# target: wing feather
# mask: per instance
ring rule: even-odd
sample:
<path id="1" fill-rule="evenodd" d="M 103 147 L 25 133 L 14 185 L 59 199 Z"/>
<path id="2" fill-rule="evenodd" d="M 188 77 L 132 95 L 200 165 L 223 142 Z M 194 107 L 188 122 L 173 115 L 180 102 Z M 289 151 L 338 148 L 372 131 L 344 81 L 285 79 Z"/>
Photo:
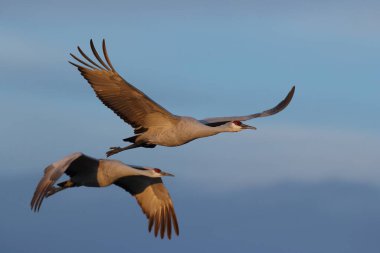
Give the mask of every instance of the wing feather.
<path id="1" fill-rule="evenodd" d="M 83 66 L 70 62 L 72 64 L 77 67 L 81 74 L 88 82 L 91 86 L 99 99 L 109 108 L 127 123 L 131 125 L 134 129 L 143 128 L 148 129 L 148 127 L 155 123 L 151 119 L 158 119 L 162 121 L 173 121 L 177 120 L 177 117 L 155 102 L 141 91 L 123 79 L 115 70 L 112 65 L 107 52 L 104 39 L 102 44 L 103 50 L 103 54 L 107 64 L 102 59 L 96 50 L 91 39 L 90 44 L 93 54 L 100 64 L 98 64 L 89 57 L 78 47 L 79 53 L 88 61 L 87 63 L 72 54 L 69 54 L 76 60 L 85 66 Z"/>
<path id="2" fill-rule="evenodd" d="M 79 52 L 85 59 L 98 68 L 102 70 L 104 70 L 103 68 L 96 63 L 84 53 L 80 47 L 78 46 L 77 48 Z"/>
<path id="3" fill-rule="evenodd" d="M 97 59 L 101 65 L 103 65 L 108 71 L 111 70 L 103 61 L 101 57 L 99 55 L 93 43 L 92 38 L 90 41 L 90 46 L 94 55 Z"/>
<path id="4" fill-rule="evenodd" d="M 55 183 L 69 167 L 71 163 L 84 154 L 77 152 L 79 153 L 74 153 L 48 166 L 44 171 L 44 175 L 38 184 L 34 193 L 33 197 L 31 201 L 31 209 L 35 211 L 39 211 L 43 200 L 51 189 Z"/>
<path id="5" fill-rule="evenodd" d="M 171 231 L 172 225 L 176 234 L 179 235 L 179 230 L 178 223 L 173 204 L 169 193 L 163 184 L 161 178 L 152 178 L 144 176 L 128 176 L 117 180 L 114 184 L 124 189 L 130 193 L 135 197 L 143 212 L 146 216 L 148 220 L 148 229 L 150 233 L 153 227 L 156 238 L 159 233 L 162 239 L 165 235 L 165 231 L 168 238 L 171 239 Z"/>
<path id="6" fill-rule="evenodd" d="M 264 117 L 268 116 L 273 115 L 285 109 L 291 101 L 293 97 L 295 90 L 295 86 L 292 87 L 292 88 L 284 99 L 278 104 L 274 107 L 268 110 L 266 110 L 262 112 L 249 115 L 245 116 L 239 116 L 221 117 L 209 118 L 201 120 L 199 121 L 207 125 L 212 126 L 217 126 L 228 122 L 235 121 L 244 121 L 249 120 L 255 118 Z"/>

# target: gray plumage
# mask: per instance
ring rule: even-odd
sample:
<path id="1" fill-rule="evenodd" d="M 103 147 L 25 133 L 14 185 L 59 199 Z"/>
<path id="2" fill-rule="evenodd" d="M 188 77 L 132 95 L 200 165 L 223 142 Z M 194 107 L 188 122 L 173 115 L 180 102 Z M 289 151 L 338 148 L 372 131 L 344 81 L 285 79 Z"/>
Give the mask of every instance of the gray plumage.
<path id="1" fill-rule="evenodd" d="M 146 216 L 149 222 L 148 228 L 150 232 L 154 227 L 154 233 L 156 237 L 159 233 L 162 239 L 166 233 L 168 238 L 171 239 L 172 227 L 177 235 L 179 234 L 179 227 L 171 198 L 161 179 L 162 176 L 173 176 L 172 174 L 164 172 L 156 168 L 141 167 L 128 165 L 116 160 L 99 159 L 95 159 L 80 153 L 74 153 L 48 166 L 44 171 L 44 175 L 37 186 L 31 202 L 31 209 L 38 212 L 42 203 L 45 198 L 67 188 L 82 186 L 93 187 L 105 187 L 114 184 L 122 188 L 135 197 L 142 210 Z M 57 181 L 65 172 L 71 179 L 58 183 L 58 187 L 54 186 Z"/>
<path id="2" fill-rule="evenodd" d="M 285 109 L 292 99 L 295 91 L 294 85 L 286 97 L 286 98 L 273 108 L 262 112 L 244 116 L 220 117 L 197 120 L 191 117 L 178 116 L 171 113 L 151 99 L 141 91 L 123 79 L 115 70 L 110 61 L 106 48 L 104 39 L 102 44 L 105 63 L 96 50 L 92 40 L 91 39 L 90 44 L 93 53 L 98 62 L 91 60 L 78 46 L 78 51 L 87 61 L 82 60 L 73 54 L 70 55 L 81 64 L 70 62 L 73 65 L 77 67 L 81 74 L 88 82 L 91 86 L 99 99 L 109 108 L 115 112 L 118 116 L 133 127 L 136 135 L 123 140 L 133 144 L 123 148 L 117 147 L 111 147 L 106 156 L 110 156 L 125 150 L 140 147 L 152 148 L 158 145 L 171 147 L 185 144 L 195 139 L 214 135 L 223 132 L 238 132 L 244 129 L 257 129 L 254 127 L 240 123 L 254 118 L 270 116 L 277 113 Z"/>

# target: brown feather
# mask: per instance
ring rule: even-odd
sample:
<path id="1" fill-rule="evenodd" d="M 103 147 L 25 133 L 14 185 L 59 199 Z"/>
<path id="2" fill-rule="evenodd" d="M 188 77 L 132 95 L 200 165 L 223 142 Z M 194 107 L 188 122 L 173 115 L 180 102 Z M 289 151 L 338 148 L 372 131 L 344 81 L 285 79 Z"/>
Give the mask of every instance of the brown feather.
<path id="1" fill-rule="evenodd" d="M 95 67 L 94 67 L 80 59 L 73 54 L 71 52 L 70 55 L 71 56 L 76 60 L 82 64 L 93 69 L 95 69 Z M 75 66 L 80 67 L 80 66 L 73 63 L 69 61 L 69 62 Z"/>
<path id="2" fill-rule="evenodd" d="M 157 237 L 159 229 L 160 226 L 162 221 L 161 220 L 160 210 L 161 212 L 160 208 L 159 210 L 157 210 L 155 214 L 156 218 L 155 217 L 156 223 L 155 221 L 154 235 Z"/>
<path id="3" fill-rule="evenodd" d="M 87 60 L 95 66 L 102 70 L 104 70 L 104 69 L 93 61 L 83 52 L 79 46 L 77 48 L 81 55 Z"/>
<path id="4" fill-rule="evenodd" d="M 79 69 L 83 67 L 70 61 L 68 61 L 68 62 Z"/>
<path id="5" fill-rule="evenodd" d="M 90 63 L 97 67 L 97 69 L 82 67 L 72 63 L 73 65 L 77 67 L 83 77 L 86 79 L 93 89 L 97 96 L 102 102 L 122 119 L 136 129 L 147 129 L 158 120 L 162 122 L 178 122 L 178 117 L 172 114 L 151 99 L 138 89 L 123 79 L 114 69 L 109 59 L 108 54 L 105 48 L 105 42 L 103 42 L 103 52 L 106 60 L 112 70 L 106 70 L 92 60 L 78 47 L 80 54 Z M 94 55 L 102 66 L 106 64 L 102 61 L 91 40 L 90 44 Z M 83 61 L 77 61 L 79 62 L 83 64 Z"/>
<path id="6" fill-rule="evenodd" d="M 166 212 L 169 216 L 169 218 L 166 218 L 167 226 L 167 235 L 170 240 L 171 238 L 171 225 L 172 227 L 171 223 L 170 212 L 168 207 L 166 206 L 165 205 L 166 211 Z"/>
<path id="7" fill-rule="evenodd" d="M 166 232 L 168 238 L 171 239 L 172 225 L 177 235 L 179 234 L 178 224 L 172 201 L 168 192 L 162 182 L 162 178 L 152 178 L 145 176 L 135 176 L 133 177 L 129 176 L 118 180 L 114 184 L 119 186 L 129 192 L 135 197 L 143 212 L 146 216 L 148 220 L 148 229 L 150 233 L 153 230 L 156 237 L 160 232 L 160 237 L 163 238 Z"/>
<path id="8" fill-rule="evenodd" d="M 166 209 L 165 211 L 165 206 L 164 206 L 160 208 L 161 212 L 161 225 L 160 236 L 162 240 L 165 234 L 166 224 L 167 224 L 166 219 L 167 214 L 165 213 Z"/>
<path id="9" fill-rule="evenodd" d="M 148 232 L 149 231 L 150 233 L 154 224 L 154 217 L 152 214 L 149 218 Z"/>
<path id="10" fill-rule="evenodd" d="M 102 59 L 99 55 L 93 43 L 92 38 L 90 41 L 90 45 L 93 53 L 95 57 L 96 57 L 99 62 L 100 63 L 108 70 L 110 70 L 110 68 L 104 63 Z"/>
<path id="11" fill-rule="evenodd" d="M 174 228 L 176 234 L 179 235 L 179 228 L 176 215 L 174 209 L 172 205 L 169 206 L 170 210 L 171 208 L 171 213 L 170 211 L 173 220 L 173 224 Z"/>
<path id="12" fill-rule="evenodd" d="M 108 64 L 112 70 L 113 71 L 115 72 L 115 69 L 114 69 L 110 60 L 108 56 L 107 50 L 106 47 L 105 40 L 104 38 L 102 44 L 103 52 L 104 56 Z"/>

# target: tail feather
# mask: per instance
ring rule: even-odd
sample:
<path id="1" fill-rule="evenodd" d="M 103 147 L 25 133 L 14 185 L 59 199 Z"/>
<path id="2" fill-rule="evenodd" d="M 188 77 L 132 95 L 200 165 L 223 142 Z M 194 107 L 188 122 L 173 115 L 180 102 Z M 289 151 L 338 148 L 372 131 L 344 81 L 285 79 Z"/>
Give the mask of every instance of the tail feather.
<path id="1" fill-rule="evenodd" d="M 139 135 L 137 135 L 123 139 L 123 141 L 128 142 L 135 143 L 137 138 Z"/>
<path id="2" fill-rule="evenodd" d="M 58 186 L 63 187 L 69 187 L 73 185 L 73 183 L 69 180 L 65 181 L 62 182 L 57 184 Z"/>

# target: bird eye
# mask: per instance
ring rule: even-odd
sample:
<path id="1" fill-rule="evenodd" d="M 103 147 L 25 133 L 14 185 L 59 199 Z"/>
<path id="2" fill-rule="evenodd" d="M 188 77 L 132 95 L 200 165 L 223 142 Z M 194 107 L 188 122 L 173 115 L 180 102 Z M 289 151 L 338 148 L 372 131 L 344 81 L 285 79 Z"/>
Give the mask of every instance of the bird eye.
<path id="1" fill-rule="evenodd" d="M 238 126 L 241 126 L 242 122 L 241 124 L 241 121 L 233 121 L 234 124 Z"/>
<path id="2" fill-rule="evenodd" d="M 161 173 L 161 170 L 157 168 L 152 169 L 157 173 Z"/>

